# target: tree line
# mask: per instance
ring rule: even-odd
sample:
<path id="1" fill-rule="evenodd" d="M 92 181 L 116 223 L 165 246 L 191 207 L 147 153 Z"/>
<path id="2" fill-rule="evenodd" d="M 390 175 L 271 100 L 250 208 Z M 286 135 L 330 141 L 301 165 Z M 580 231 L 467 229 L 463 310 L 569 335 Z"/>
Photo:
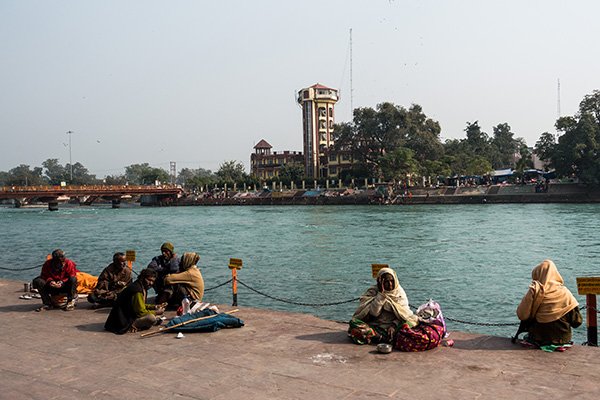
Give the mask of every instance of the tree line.
<path id="1" fill-rule="evenodd" d="M 508 123 L 501 123 L 493 127 L 492 136 L 483 131 L 477 121 L 466 123 L 464 139 L 450 139 L 443 142 L 440 137 L 441 129 L 439 123 L 427 117 L 420 106 L 416 104 L 407 109 L 388 102 L 377 105 L 375 109 L 369 107 L 355 109 L 352 122 L 337 124 L 334 129 L 335 146 L 333 150 L 337 152 L 349 152 L 355 161 L 352 168 L 344 172 L 344 178 L 365 178 L 376 177 L 385 180 L 403 180 L 409 175 L 425 176 L 488 175 L 492 170 L 510 168 L 520 173 L 526 169 L 533 167 L 532 154 L 536 154 L 545 164 L 546 170 L 554 169 L 559 177 L 577 178 L 583 182 L 597 184 L 600 178 L 600 91 L 596 90 L 581 101 L 578 112 L 573 116 L 559 118 L 555 124 L 559 135 L 543 132 L 532 151 L 523 138 L 516 137 Z"/>
<path id="2" fill-rule="evenodd" d="M 124 174 L 107 176 L 103 178 L 99 178 L 89 172 L 85 166 L 78 162 L 74 163 L 72 167 L 69 163 L 61 165 L 57 159 L 48 159 L 43 162 L 41 167 L 32 167 L 22 164 L 7 171 L 0 171 L 0 186 L 10 186 L 61 185 L 63 182 L 70 185 L 98 185 L 102 184 L 113 185 L 152 185 L 156 183 L 171 183 L 171 177 L 167 171 L 161 168 L 153 167 L 146 163 L 129 165 L 124 168 Z M 191 188 L 197 188 L 217 185 L 222 187 L 227 183 L 231 188 L 234 183 L 256 185 L 257 181 L 246 174 L 242 163 L 235 161 L 225 161 L 220 166 L 218 171 L 214 173 L 209 170 L 201 168 L 196 169 L 184 168 L 180 170 L 176 178 L 175 183 Z"/>
<path id="3" fill-rule="evenodd" d="M 355 108 L 352 122 L 336 124 L 334 128 L 334 148 L 325 150 L 350 154 L 353 161 L 352 168 L 341 172 L 341 179 L 348 183 L 351 179 L 375 178 L 400 181 L 409 176 L 462 176 L 485 175 L 495 169 L 512 168 L 519 173 L 533 166 L 532 152 L 544 161 L 546 170 L 554 169 L 559 177 L 576 178 L 585 183 L 600 184 L 600 91 L 596 90 L 583 98 L 575 115 L 562 117 L 556 121 L 557 135 L 547 132 L 541 134 L 532 151 L 523 138 L 516 137 L 508 123 L 501 123 L 493 127 L 491 135 L 483 131 L 478 122 L 466 122 L 465 138 L 442 141 L 440 124 L 427 116 L 419 105 L 413 104 L 408 109 L 388 102 L 373 107 Z M 171 183 L 171 178 L 166 170 L 151 166 L 147 163 L 128 165 L 122 175 L 111 175 L 99 180 L 80 163 L 61 165 L 57 159 L 46 159 L 39 168 L 23 164 L 8 171 L 0 171 L 0 185 L 58 185 L 62 182 L 79 185 L 102 184 L 138 184 Z M 233 160 L 223 162 L 216 172 L 201 168 L 183 168 L 178 173 L 176 183 L 191 189 L 204 187 L 243 184 L 255 187 L 263 182 L 247 174 L 242 163 Z M 297 183 L 304 180 L 304 166 L 296 162 L 282 166 L 278 176 L 269 181 L 282 182 L 287 185 L 292 181 Z"/>

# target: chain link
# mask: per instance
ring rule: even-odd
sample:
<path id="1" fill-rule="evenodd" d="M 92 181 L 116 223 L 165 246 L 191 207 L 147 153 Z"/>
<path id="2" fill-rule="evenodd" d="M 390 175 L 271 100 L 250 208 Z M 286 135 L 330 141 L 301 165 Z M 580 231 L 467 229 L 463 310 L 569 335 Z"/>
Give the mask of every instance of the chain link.
<path id="1" fill-rule="evenodd" d="M 470 325 L 485 326 L 517 326 L 520 324 L 518 323 L 487 323 L 477 322 L 467 321 L 456 319 L 451 318 L 444 315 L 444 319 L 448 321 L 464 324 Z"/>
<path id="2" fill-rule="evenodd" d="M 0 267 L 0 270 L 13 271 L 17 272 L 21 271 L 25 271 L 29 270 L 38 269 L 42 267 L 42 264 L 36 266 L 24 268 L 14 268 Z"/>
<path id="3" fill-rule="evenodd" d="M 451 318 L 444 315 L 444 319 L 448 321 L 464 324 L 470 325 L 485 326 L 517 326 L 520 324 L 518 323 L 481 323 L 469 321 L 460 320 Z M 417 307 L 414 306 L 409 304 L 409 307 L 416 311 Z"/>
<path id="4" fill-rule="evenodd" d="M 595 308 L 593 307 L 583 306 L 581 307 L 580 308 L 581 312 L 582 311 L 589 308 L 589 309 L 597 311 L 595 312 L 599 314 L 600 314 L 600 309 L 599 311 L 597 307 Z"/>
<path id="5" fill-rule="evenodd" d="M 355 298 L 348 300 L 336 302 L 328 303 L 307 303 L 297 302 L 289 300 L 278 298 L 265 293 L 251 287 L 238 279 L 237 282 L 241 285 L 254 292 L 258 294 L 271 299 L 289 304 L 304 306 L 317 307 L 338 305 L 357 301 L 360 298 Z"/>
<path id="6" fill-rule="evenodd" d="M 232 282 L 233 278 L 232 278 L 227 281 L 220 284 L 214 287 L 206 289 L 204 289 L 204 292 L 210 291 L 216 289 L 225 285 L 231 282 Z"/>

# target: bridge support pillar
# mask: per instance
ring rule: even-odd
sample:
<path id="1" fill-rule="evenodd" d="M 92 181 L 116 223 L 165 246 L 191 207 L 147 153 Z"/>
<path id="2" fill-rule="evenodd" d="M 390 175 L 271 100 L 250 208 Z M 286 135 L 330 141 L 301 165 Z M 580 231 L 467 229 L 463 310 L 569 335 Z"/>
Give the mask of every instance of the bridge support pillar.
<path id="1" fill-rule="evenodd" d="M 119 199 L 112 199 L 111 201 L 113 210 L 114 209 L 119 209 L 120 207 L 121 200 Z"/>
<path id="2" fill-rule="evenodd" d="M 58 201 L 49 201 L 48 204 L 48 210 L 51 211 L 57 211 L 58 209 Z"/>

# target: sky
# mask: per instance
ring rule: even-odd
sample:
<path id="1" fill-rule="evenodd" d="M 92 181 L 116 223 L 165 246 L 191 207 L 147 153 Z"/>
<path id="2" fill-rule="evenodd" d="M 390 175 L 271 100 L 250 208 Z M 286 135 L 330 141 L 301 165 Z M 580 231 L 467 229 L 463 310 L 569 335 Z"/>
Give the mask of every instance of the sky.
<path id="1" fill-rule="evenodd" d="M 299 90 L 317 83 L 339 89 L 341 98 L 336 105 L 336 123 L 351 121 L 351 107 L 373 107 L 386 101 L 405 107 L 419 103 L 427 116 L 441 123 L 441 139 L 464 138 L 466 123 L 476 121 L 491 136 L 495 125 L 508 122 L 515 137 L 522 137 L 533 147 L 543 131 L 553 132 L 556 117 L 575 114 L 583 97 L 600 88 L 600 54 L 598 50 L 600 1 L 511 0 L 497 1 L 464 0 L 442 1 L 390 0 L 284 1 L 278 0 L 202 1 L 102 0 L 92 1 L 0 0 L 0 141 L 1 145 L 0 170 L 6 171 L 20 164 L 37 166 L 50 157 L 64 164 L 78 161 L 99 177 L 122 174 L 125 166 L 143 162 L 168 170 L 172 160 L 180 168 L 203 168 L 216 171 L 224 161 L 241 161 L 248 171 L 253 146 L 264 138 L 276 150 L 302 150 L 301 111 L 294 98 Z"/>

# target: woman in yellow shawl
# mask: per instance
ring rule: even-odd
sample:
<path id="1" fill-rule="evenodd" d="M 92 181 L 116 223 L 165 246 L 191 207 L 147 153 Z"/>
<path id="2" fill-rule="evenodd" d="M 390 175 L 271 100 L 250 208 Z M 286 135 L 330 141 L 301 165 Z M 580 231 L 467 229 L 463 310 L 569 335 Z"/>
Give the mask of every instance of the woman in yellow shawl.
<path id="1" fill-rule="evenodd" d="M 581 326 L 582 318 L 577 301 L 569 290 L 564 285 L 564 281 L 552 260 L 545 260 L 532 270 L 532 281 L 527 292 L 521 301 L 517 309 L 517 316 L 522 321 L 518 332 L 530 332 L 526 340 L 540 346 L 559 346 L 571 343 L 571 328 Z"/>
<path id="2" fill-rule="evenodd" d="M 377 274 L 377 284 L 369 288 L 360 299 L 360 303 L 351 320 L 348 334 L 355 343 L 362 344 L 391 343 L 398 327 L 406 323 L 410 327 L 416 326 L 419 322 L 418 317 L 410 310 L 406 293 L 400 285 L 394 269 L 388 268 L 382 268 Z"/>
<path id="3" fill-rule="evenodd" d="M 204 290 L 204 283 L 202 275 L 199 269 L 196 265 L 200 258 L 199 254 L 192 252 L 186 252 L 182 256 L 178 273 L 172 273 L 166 276 L 164 280 L 165 286 L 166 301 L 172 306 L 176 306 L 180 305 L 183 298 L 187 296 L 192 300 L 202 301 Z"/>

